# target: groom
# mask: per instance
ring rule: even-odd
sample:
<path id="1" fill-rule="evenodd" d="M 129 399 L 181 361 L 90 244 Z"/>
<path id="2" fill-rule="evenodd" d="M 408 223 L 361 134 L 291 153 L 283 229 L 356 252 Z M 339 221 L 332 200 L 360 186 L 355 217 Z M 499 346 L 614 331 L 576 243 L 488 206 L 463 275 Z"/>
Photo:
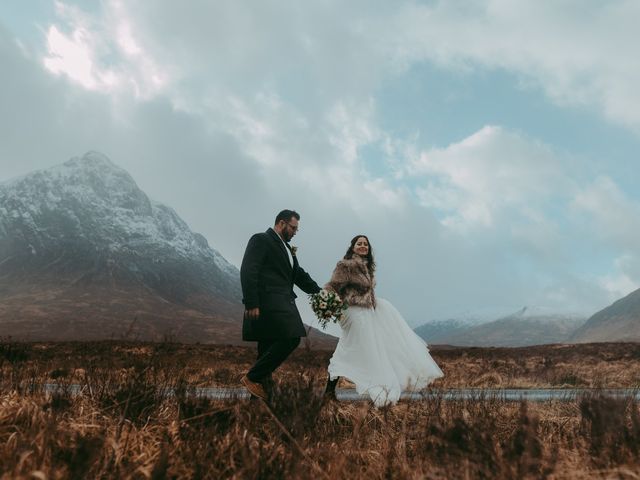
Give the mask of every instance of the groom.
<path id="1" fill-rule="evenodd" d="M 294 247 L 289 246 L 289 242 L 298 231 L 300 216 L 297 212 L 290 210 L 283 210 L 276 217 L 274 227 L 251 237 L 246 248 L 241 267 L 240 274 L 245 309 L 243 325 L 243 341 L 257 341 L 258 354 L 257 361 L 241 381 L 252 395 L 267 400 L 268 396 L 265 386 L 270 384 L 272 374 L 300 343 L 300 338 L 307 335 L 295 303 L 296 295 L 293 290 L 294 284 L 307 293 L 318 293 L 320 289 L 316 282 L 299 266 Z"/>

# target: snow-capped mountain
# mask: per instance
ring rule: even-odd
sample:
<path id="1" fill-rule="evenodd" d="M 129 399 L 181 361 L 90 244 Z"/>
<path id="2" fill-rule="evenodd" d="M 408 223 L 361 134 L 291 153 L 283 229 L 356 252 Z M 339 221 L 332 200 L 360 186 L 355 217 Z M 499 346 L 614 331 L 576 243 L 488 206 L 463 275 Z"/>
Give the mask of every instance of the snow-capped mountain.
<path id="1" fill-rule="evenodd" d="M 210 246 L 202 235 L 192 232 L 184 221 L 169 207 L 148 198 L 127 172 L 98 152 L 90 152 L 54 167 L 0 183 L 0 323 L 4 335 L 29 338 L 88 338 L 122 335 L 124 327 L 140 338 L 155 338 L 166 335 L 186 340 L 207 341 L 228 341 L 238 333 L 241 315 L 239 271 Z"/>
<path id="2" fill-rule="evenodd" d="M 66 244 L 91 245 L 95 251 L 105 255 L 126 253 L 141 249 L 155 248 L 169 251 L 185 259 L 210 260 L 226 275 L 238 276 L 237 269 L 226 261 L 218 252 L 210 248 L 203 236 L 193 233 L 171 208 L 148 198 L 126 171 L 116 166 L 105 156 L 96 152 L 90 152 L 80 158 L 74 158 L 61 165 L 0 184 L 0 237 L 4 240 L 0 245 L 0 258 L 6 258 L 8 253 L 26 252 L 35 255 L 52 247 Z"/>
<path id="3" fill-rule="evenodd" d="M 415 328 L 414 331 L 429 343 L 438 344 L 446 344 L 454 336 L 482 324 L 492 322 L 497 318 L 501 318 L 513 312 L 514 306 L 493 306 L 458 312 L 445 318 L 437 318 L 429 321 Z"/>
<path id="4" fill-rule="evenodd" d="M 449 340 L 454 335 L 463 333 L 477 324 L 477 323 L 467 319 L 459 319 L 453 318 L 449 319 L 435 320 L 424 324 L 414 329 L 417 334 L 431 344 L 446 344 L 450 343 Z"/>
<path id="5" fill-rule="evenodd" d="M 485 321 L 475 322 L 456 320 L 426 324 L 417 328 L 416 332 L 428 342 L 464 346 L 525 346 L 543 344 L 567 342 L 575 331 L 585 322 L 585 318 L 579 315 L 566 315 L 554 313 L 552 310 L 541 307 L 524 307 L 515 312 L 492 321 Z"/>

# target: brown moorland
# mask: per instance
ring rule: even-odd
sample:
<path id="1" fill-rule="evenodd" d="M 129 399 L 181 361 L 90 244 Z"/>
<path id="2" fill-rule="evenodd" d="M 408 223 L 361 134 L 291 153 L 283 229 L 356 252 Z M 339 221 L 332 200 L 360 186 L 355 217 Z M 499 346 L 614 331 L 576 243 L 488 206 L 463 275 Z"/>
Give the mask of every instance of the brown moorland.
<path id="1" fill-rule="evenodd" d="M 601 343 L 597 344 L 566 344 L 511 348 L 430 346 L 431 355 L 445 373 L 445 378 L 436 381 L 435 388 L 640 388 L 640 343 Z M 84 383 L 89 372 L 123 373 L 134 367 L 143 368 L 153 362 L 155 371 L 162 372 L 169 378 L 179 373 L 190 386 L 234 387 L 240 385 L 239 380 L 255 360 L 256 350 L 250 342 L 243 346 L 121 341 L 70 342 L 11 342 L 6 340 L 0 343 L 5 355 L 20 357 L 19 369 L 30 372 L 36 382 L 45 382 L 62 378 L 71 383 Z M 315 350 L 313 343 L 304 340 L 301 345 L 276 373 L 281 381 L 289 381 L 302 374 L 312 374 L 321 385 L 326 379 L 326 370 L 332 350 Z M 7 368 L 18 368 L 0 357 L 0 367 L 6 380 Z"/>
<path id="2" fill-rule="evenodd" d="M 219 401 L 191 395 L 190 385 L 234 385 L 255 354 L 251 347 L 116 342 L 19 344 L 6 341 L 0 343 L 0 464 L 1 478 L 410 478 L 636 478 L 640 467 L 640 411 L 634 398 L 609 398 L 596 391 L 570 402 L 516 403 L 488 397 L 471 400 L 445 400 L 439 397 L 403 403 L 379 410 L 367 402 L 323 403 L 321 391 L 330 352 L 300 348 L 281 369 L 271 410 L 252 400 Z M 552 386 L 637 387 L 640 364 L 640 346 L 633 344 L 596 344 L 588 345 L 531 347 L 520 349 L 431 348 L 446 376 L 436 387 Z M 44 393 L 39 386 L 42 381 L 55 381 L 62 387 L 54 393 Z M 74 396 L 65 385 L 80 382 L 84 394 Z"/>

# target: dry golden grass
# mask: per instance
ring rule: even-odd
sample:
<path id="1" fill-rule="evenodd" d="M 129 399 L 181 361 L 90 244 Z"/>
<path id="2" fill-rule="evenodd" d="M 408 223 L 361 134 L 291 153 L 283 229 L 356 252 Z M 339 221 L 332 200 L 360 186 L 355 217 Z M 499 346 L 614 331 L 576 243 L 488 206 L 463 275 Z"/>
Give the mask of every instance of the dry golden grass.
<path id="1" fill-rule="evenodd" d="M 553 345 L 517 348 L 458 348 L 432 347 L 431 353 L 446 375 L 433 386 L 444 388 L 636 388 L 640 387 L 640 344 L 630 343 Z M 82 383 L 88 375 L 97 374 L 104 370 L 111 374 L 153 362 L 158 371 L 164 371 L 167 376 L 174 376 L 177 368 L 188 384 L 196 386 L 238 386 L 240 378 L 253 363 L 256 354 L 254 346 L 211 345 L 115 341 L 40 343 L 13 343 L 5 341 L 0 347 L 7 352 L 0 354 L 0 368 L 7 369 L 9 362 L 2 363 L 2 355 L 20 358 L 19 367 L 21 371 L 29 371 L 41 381 L 62 381 Z M 311 371 L 321 384 L 332 351 L 312 350 L 300 347 L 278 371 L 280 378 L 286 380 L 295 378 L 303 371 Z"/>
<path id="2" fill-rule="evenodd" d="M 640 344 L 630 343 L 605 343 L 601 344 L 552 345 L 516 348 L 465 348 L 446 350 L 436 350 L 433 355 L 441 363 L 446 375 L 442 385 L 446 387 L 538 388 L 637 388 L 640 384 Z"/>
<path id="3" fill-rule="evenodd" d="M 492 398 L 453 401 L 435 398 L 377 410 L 368 402 L 323 404 L 320 388 L 326 378 L 324 370 L 329 353 L 299 350 L 280 372 L 271 411 L 260 402 L 211 400 L 190 395 L 190 385 L 236 385 L 238 373 L 250 365 L 255 352 L 245 348 L 101 342 L 80 344 L 16 344 L 0 343 L 0 470 L 2 479 L 19 478 L 311 478 L 398 479 L 640 478 L 640 409 L 633 399 L 612 399 L 596 393 L 573 402 L 511 403 Z M 636 368 L 636 345 L 607 345 L 570 348 L 491 349 L 433 350 L 447 377 L 439 386 L 513 386 L 518 380 L 524 385 L 560 385 L 555 377 L 575 375 L 596 386 L 601 372 L 592 372 L 610 361 L 614 381 L 606 386 L 634 386 L 635 378 L 623 370 Z M 82 396 L 63 390 L 45 395 L 37 386 L 45 378 L 62 384 L 79 383 L 84 387 Z M 536 382 L 535 374 L 555 370 Z"/>

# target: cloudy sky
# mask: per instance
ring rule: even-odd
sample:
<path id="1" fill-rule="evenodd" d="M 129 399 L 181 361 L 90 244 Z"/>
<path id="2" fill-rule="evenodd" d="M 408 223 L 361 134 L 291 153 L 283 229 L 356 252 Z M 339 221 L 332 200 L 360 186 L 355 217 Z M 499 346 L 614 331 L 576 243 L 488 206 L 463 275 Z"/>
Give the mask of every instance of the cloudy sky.
<path id="1" fill-rule="evenodd" d="M 230 1 L 114 0 L 92 1 L 4 0 L 0 5 L 0 181 L 98 150 L 129 171 L 147 195 L 172 207 L 230 261 L 239 266 L 249 234 L 266 229 L 279 209 L 292 207 L 302 213 L 301 230 L 295 240 L 303 266 L 322 284 L 355 233 L 368 233 L 378 260 L 378 294 L 392 301 L 413 325 L 450 316 L 503 313 L 529 306 L 589 315 L 640 286 L 640 122 L 639 3 L 633 0 L 587 1 L 490 0 L 486 1 Z"/>

